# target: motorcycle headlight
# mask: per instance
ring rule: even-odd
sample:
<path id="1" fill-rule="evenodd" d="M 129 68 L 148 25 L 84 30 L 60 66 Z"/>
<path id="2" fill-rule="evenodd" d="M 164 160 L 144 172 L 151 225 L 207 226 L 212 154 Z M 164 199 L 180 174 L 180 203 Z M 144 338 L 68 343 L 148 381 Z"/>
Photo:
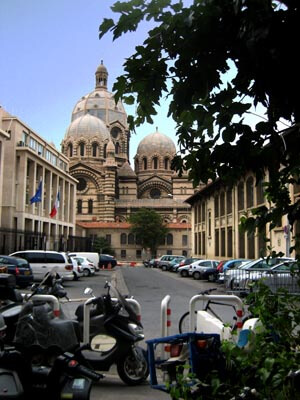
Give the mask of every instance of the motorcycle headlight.
<path id="1" fill-rule="evenodd" d="M 143 328 L 139 326 L 138 325 L 133 323 L 129 323 L 128 326 L 132 333 L 137 336 L 144 336 L 143 333 Z"/>

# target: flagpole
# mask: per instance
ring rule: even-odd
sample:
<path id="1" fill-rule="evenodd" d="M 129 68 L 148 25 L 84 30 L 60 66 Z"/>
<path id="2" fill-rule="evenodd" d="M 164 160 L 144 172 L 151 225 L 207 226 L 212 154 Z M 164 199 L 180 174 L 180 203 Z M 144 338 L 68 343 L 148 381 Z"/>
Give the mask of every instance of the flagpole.
<path id="1" fill-rule="evenodd" d="M 40 242 L 39 247 L 41 247 L 42 238 L 41 229 L 41 213 L 43 198 L 43 191 L 42 189 L 41 198 L 41 202 L 39 202 L 39 208 L 38 212 L 39 216 L 38 226 L 39 234 L 39 240 Z M 40 183 L 41 181 L 42 183 L 42 176 L 40 176 L 39 185 Z"/>

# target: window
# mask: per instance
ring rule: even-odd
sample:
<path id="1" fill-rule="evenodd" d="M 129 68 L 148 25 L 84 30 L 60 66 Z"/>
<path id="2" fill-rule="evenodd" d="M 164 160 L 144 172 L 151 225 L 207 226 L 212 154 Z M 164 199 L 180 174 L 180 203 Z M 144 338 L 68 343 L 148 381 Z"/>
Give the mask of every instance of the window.
<path id="1" fill-rule="evenodd" d="M 166 237 L 167 245 L 173 245 L 173 236 L 170 232 L 168 235 L 167 233 L 167 239 Z M 172 254 L 171 252 L 170 254 Z"/>
<path id="2" fill-rule="evenodd" d="M 67 148 L 67 155 L 68 157 L 72 157 L 73 155 L 73 147 L 71 143 L 70 143 Z"/>
<path id="3" fill-rule="evenodd" d="M 141 259 L 142 255 L 142 251 L 140 250 L 136 250 L 136 257 L 137 259 Z"/>
<path id="4" fill-rule="evenodd" d="M 215 255 L 218 256 L 219 256 L 219 231 L 217 228 L 215 231 Z"/>
<path id="5" fill-rule="evenodd" d="M 231 214 L 232 212 L 232 190 L 230 189 L 231 190 L 227 190 L 226 196 L 226 200 L 227 214 Z"/>
<path id="6" fill-rule="evenodd" d="M 224 216 L 225 214 L 225 194 L 223 191 L 220 196 L 220 216 Z"/>
<path id="7" fill-rule="evenodd" d="M 159 158 L 155 157 L 153 159 L 153 169 L 158 169 L 158 159 Z"/>
<path id="8" fill-rule="evenodd" d="M 205 211 L 205 204 L 203 201 L 202 206 L 202 222 L 205 222 L 206 218 Z"/>
<path id="9" fill-rule="evenodd" d="M 186 235 L 182 235 L 182 246 L 187 246 L 188 244 L 188 236 Z"/>
<path id="10" fill-rule="evenodd" d="M 111 245 L 111 234 L 106 234 L 105 238 L 108 244 Z"/>
<path id="11" fill-rule="evenodd" d="M 253 177 L 249 177 L 246 182 L 246 192 L 247 204 L 247 208 L 253 207 L 254 203 L 253 185 Z"/>
<path id="12" fill-rule="evenodd" d="M 130 233 L 129 232 L 128 239 L 128 244 L 129 244 L 133 245 L 134 243 L 134 234 Z"/>
<path id="13" fill-rule="evenodd" d="M 215 216 L 216 218 L 219 217 L 219 196 L 217 196 L 219 195 L 215 196 L 214 200 Z"/>
<path id="14" fill-rule="evenodd" d="M 211 211 L 209 211 L 208 214 L 208 236 L 211 237 Z"/>
<path id="15" fill-rule="evenodd" d="M 143 169 L 146 170 L 147 170 L 147 159 L 145 158 L 143 158 Z"/>
<path id="16" fill-rule="evenodd" d="M 103 157 L 106 158 L 107 154 L 107 144 L 105 144 L 103 148 Z"/>
<path id="17" fill-rule="evenodd" d="M 264 182 L 261 180 L 257 183 L 256 190 L 257 204 L 262 204 L 264 201 L 264 185 L 263 187 Z"/>
<path id="18" fill-rule="evenodd" d="M 120 237 L 120 243 L 123 244 L 127 244 L 127 235 L 124 233 L 122 233 Z"/>
<path id="19" fill-rule="evenodd" d="M 121 250 L 121 258 L 124 259 L 126 258 L 126 250 Z"/>
<path id="20" fill-rule="evenodd" d="M 79 146 L 80 155 L 82 158 L 85 154 L 85 145 L 84 143 L 80 143 Z"/>
<path id="21" fill-rule="evenodd" d="M 114 127 L 111 129 L 111 133 L 112 137 L 116 139 L 119 135 L 121 132 L 120 128 L 116 127 Z"/>
<path id="22" fill-rule="evenodd" d="M 52 253 L 46 253 L 46 262 L 49 263 L 65 263 L 65 261 L 64 257 L 60 254 Z"/>
<path id="23" fill-rule="evenodd" d="M 242 182 L 241 181 L 238 185 L 238 210 L 243 210 L 244 208 L 244 183 Z"/>
<path id="24" fill-rule="evenodd" d="M 82 214 L 82 200 L 78 200 L 77 203 L 77 214 Z"/>
<path id="25" fill-rule="evenodd" d="M 90 199 L 88 201 L 88 213 L 91 214 L 93 213 L 93 201 L 94 200 Z"/>
<path id="26" fill-rule="evenodd" d="M 93 157 L 97 157 L 98 149 L 98 145 L 97 143 L 93 143 L 92 146 L 92 155 Z"/>
<path id="27" fill-rule="evenodd" d="M 166 158 L 164 160 L 164 166 L 165 170 L 168 170 L 169 168 L 169 160 L 170 159 Z"/>
<path id="28" fill-rule="evenodd" d="M 85 179 L 83 178 L 78 178 L 77 189 L 77 190 L 82 191 L 86 189 L 87 185 L 87 183 Z"/>
<path id="29" fill-rule="evenodd" d="M 221 256 L 224 257 L 225 257 L 225 247 L 226 249 L 225 242 L 226 244 L 225 239 L 225 228 L 222 228 L 221 231 Z"/>

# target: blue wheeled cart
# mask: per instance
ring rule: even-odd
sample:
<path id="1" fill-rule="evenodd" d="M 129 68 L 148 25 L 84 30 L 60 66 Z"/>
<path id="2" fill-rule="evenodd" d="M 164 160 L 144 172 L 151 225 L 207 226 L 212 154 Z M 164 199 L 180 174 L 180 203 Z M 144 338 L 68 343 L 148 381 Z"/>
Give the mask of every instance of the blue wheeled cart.
<path id="1" fill-rule="evenodd" d="M 200 378 L 210 370 L 219 368 L 222 363 L 220 348 L 221 343 L 219 334 L 207 334 L 191 332 L 164 337 L 152 339 L 146 341 L 148 348 L 148 357 L 150 373 L 150 383 L 153 388 L 167 392 L 170 385 L 176 384 L 176 374 L 181 370 L 188 366 L 189 372 Z"/>

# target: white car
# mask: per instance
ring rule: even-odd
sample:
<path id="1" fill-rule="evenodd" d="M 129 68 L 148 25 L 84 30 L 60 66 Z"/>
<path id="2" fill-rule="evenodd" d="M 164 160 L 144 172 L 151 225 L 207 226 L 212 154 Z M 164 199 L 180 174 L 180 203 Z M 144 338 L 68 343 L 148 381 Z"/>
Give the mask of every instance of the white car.
<path id="1" fill-rule="evenodd" d="M 87 277 L 95 274 L 95 266 L 93 262 L 91 261 L 86 257 L 82 256 L 78 256 L 74 257 L 72 255 L 71 259 L 76 261 L 79 266 L 81 267 L 83 276 Z"/>
<path id="2" fill-rule="evenodd" d="M 198 260 L 189 265 L 183 266 L 178 268 L 177 271 L 182 277 L 193 276 L 195 280 L 196 279 L 201 279 L 202 274 L 209 268 L 216 268 L 216 267 L 219 263 L 219 261 L 213 260 Z"/>
<path id="3" fill-rule="evenodd" d="M 25 259 L 29 262 L 34 276 L 34 280 L 42 280 L 48 272 L 55 272 L 64 280 L 74 280 L 73 268 L 73 264 L 71 259 L 66 253 L 62 253 L 54 251 L 34 250 L 22 250 L 9 255 Z"/>

